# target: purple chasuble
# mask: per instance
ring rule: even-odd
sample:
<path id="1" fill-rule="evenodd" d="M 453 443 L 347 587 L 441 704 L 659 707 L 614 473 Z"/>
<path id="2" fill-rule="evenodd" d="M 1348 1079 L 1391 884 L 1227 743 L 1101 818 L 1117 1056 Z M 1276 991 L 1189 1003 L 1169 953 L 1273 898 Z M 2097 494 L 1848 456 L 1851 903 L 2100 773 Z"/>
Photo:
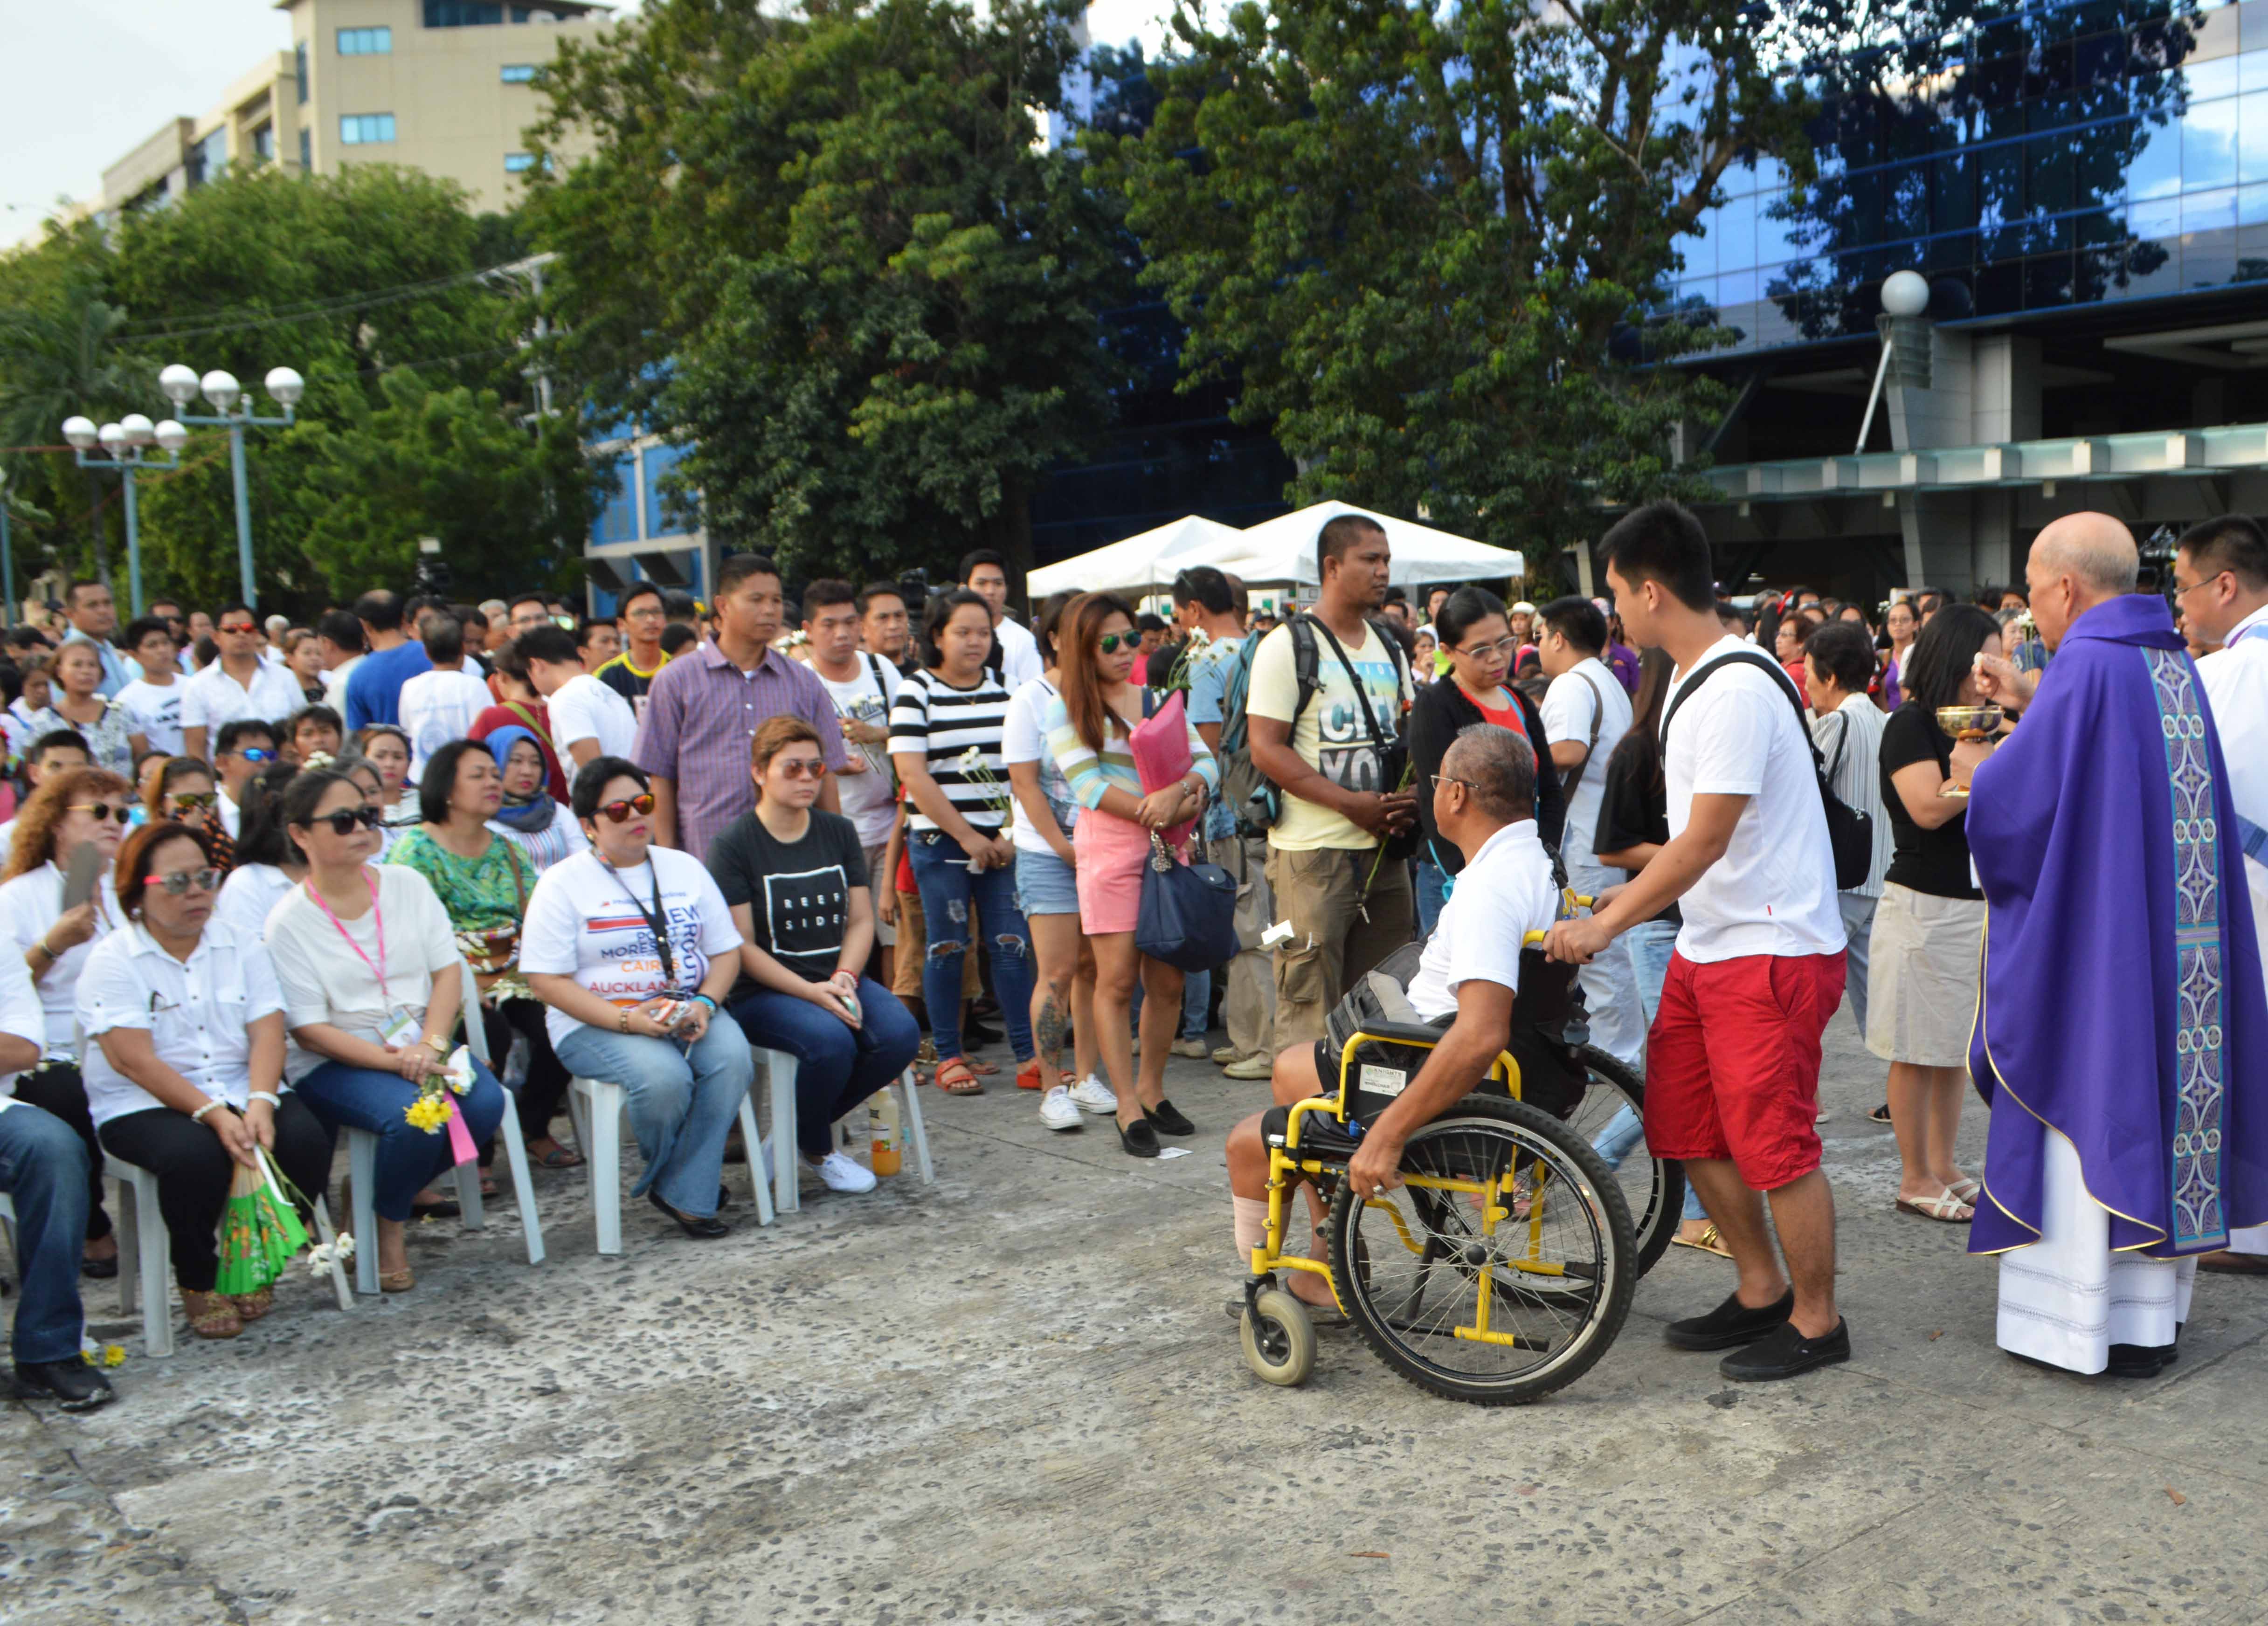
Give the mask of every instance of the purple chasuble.
<path id="1" fill-rule="evenodd" d="M 2203 688 L 2161 598 L 2129 594 L 2095 607 L 2073 623 L 2014 733 L 1977 772 L 1965 829 L 1989 908 L 1983 975 L 1970 1054 L 1971 1074 L 1992 1106 L 1983 1200 L 1977 1204 L 1969 1251 L 1986 1254 L 2023 1247 L 2040 1236 L 2046 1136 L 2060 1132 L 2076 1149 L 2088 1196 L 2109 1212 L 2110 1247 L 2167 1259 L 2225 1247 L 2230 1228 L 2268 1221 L 2268 1009 L 2223 759 Z"/>

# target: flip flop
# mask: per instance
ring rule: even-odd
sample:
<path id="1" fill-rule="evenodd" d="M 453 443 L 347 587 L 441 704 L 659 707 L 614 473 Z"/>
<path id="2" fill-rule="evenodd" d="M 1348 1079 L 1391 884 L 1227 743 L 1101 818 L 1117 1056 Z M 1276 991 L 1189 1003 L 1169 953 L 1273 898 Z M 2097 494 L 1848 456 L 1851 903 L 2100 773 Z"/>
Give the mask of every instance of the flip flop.
<path id="1" fill-rule="evenodd" d="M 1674 1246 L 1688 1247 L 1728 1260 L 1734 1257 L 1724 1246 L 1718 1228 L 1712 1221 L 1697 1237 L 1690 1239 L 1674 1234 L 1671 1240 Z"/>
<path id="2" fill-rule="evenodd" d="M 1949 1188 L 1941 1192 L 1940 1196 L 1918 1202 L 1900 1197 L 1895 1203 L 1896 1210 L 1948 1225 L 1962 1225 L 1970 1223 L 1974 1218 L 1973 1207 L 1958 1197 Z"/>

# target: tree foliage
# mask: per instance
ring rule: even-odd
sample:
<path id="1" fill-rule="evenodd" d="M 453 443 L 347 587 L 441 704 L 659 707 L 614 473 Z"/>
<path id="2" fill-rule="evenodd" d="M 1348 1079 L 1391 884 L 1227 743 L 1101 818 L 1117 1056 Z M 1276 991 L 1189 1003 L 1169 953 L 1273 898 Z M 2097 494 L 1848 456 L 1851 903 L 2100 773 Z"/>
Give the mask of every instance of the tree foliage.
<path id="1" fill-rule="evenodd" d="M 1520 0 L 1274 0 L 1234 6 L 1217 30 L 1186 5 L 1174 22 L 1182 55 L 1157 70 L 1162 101 L 1144 138 L 1107 144 L 1154 280 L 1191 331 L 1184 358 L 1191 380 L 1241 371 L 1242 417 L 1268 422 L 1303 469 L 1293 497 L 1336 497 L 1409 513 L 1489 540 L 1548 551 L 1590 532 L 1596 502 L 1683 492 L 1692 478 L 1673 460 L 1671 430 L 1721 400 L 1718 386 L 1669 362 L 1715 342 L 1711 328 L 1654 313 L 1678 233 L 1694 227 L 1733 164 L 1774 156 L 1799 185 L 1810 179 L 1811 83 L 1793 71 L 1828 43 L 1901 37 L 1925 11 L 1819 0 L 1567 0 L 1540 10 Z"/>
<path id="2" fill-rule="evenodd" d="M 675 478 L 727 545 L 773 550 L 794 569 L 858 573 L 948 555 L 983 541 L 1028 559 L 1027 493 L 1040 470 L 1083 449 L 1106 421 L 1113 371 L 1092 313 L 1103 291 L 1126 276 L 1108 200 L 1086 183 L 1078 157 L 1035 144 L 1042 112 L 1057 105 L 1072 46 L 1064 6 L 1025 1 L 992 6 L 983 18 L 949 0 L 818 4 L 783 18 L 726 0 L 659 0 L 597 45 L 568 45 L 544 82 L 553 111 L 539 138 L 550 148 L 593 138 L 598 151 L 535 189 L 527 212 L 534 239 L 560 255 L 547 301 L 563 332 L 556 353 L 602 417 L 661 423 L 691 448 Z"/>

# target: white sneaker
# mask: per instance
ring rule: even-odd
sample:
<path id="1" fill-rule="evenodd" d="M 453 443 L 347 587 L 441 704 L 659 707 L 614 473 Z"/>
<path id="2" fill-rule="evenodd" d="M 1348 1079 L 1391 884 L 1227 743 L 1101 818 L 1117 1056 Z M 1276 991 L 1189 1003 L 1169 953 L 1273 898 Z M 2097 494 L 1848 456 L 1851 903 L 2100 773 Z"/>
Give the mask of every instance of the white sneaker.
<path id="1" fill-rule="evenodd" d="M 1117 1099 L 1114 1092 L 1093 1073 L 1068 1090 L 1068 1097 L 1081 1111 L 1094 1115 L 1115 1115 L 1118 1107 Z"/>
<path id="2" fill-rule="evenodd" d="M 816 1171 L 822 1182 L 832 1191 L 848 1194 L 862 1194 L 873 1191 L 878 1183 L 876 1176 L 868 1169 L 839 1151 L 830 1151 L 818 1165 Z"/>
<path id="3" fill-rule="evenodd" d="M 1081 1128 L 1081 1115 L 1068 1087 L 1059 1084 L 1046 1091 L 1040 1107 L 1040 1120 L 1046 1128 L 1057 1131 L 1075 1131 Z"/>

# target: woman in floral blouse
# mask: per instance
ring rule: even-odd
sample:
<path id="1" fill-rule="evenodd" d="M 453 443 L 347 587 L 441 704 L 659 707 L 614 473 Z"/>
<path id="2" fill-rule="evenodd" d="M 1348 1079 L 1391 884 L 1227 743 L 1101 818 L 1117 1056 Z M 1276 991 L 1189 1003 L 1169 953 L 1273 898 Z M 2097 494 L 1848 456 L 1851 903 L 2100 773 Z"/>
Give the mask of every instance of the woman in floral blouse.
<path id="1" fill-rule="evenodd" d="M 501 779 L 495 759 L 482 741 L 456 740 L 442 747 L 429 758 L 417 795 L 423 822 L 401 836 L 386 853 L 384 862 L 409 867 L 423 876 L 439 899 L 482 990 L 480 1016 L 487 1029 L 490 1054 L 500 1064 L 515 1032 L 526 1041 L 530 1050 L 526 1078 L 517 1093 L 517 1107 L 530 1156 L 544 1166 L 563 1169 L 583 1160 L 551 1137 L 549 1124 L 563 1103 L 569 1075 L 554 1053 L 546 1032 L 544 1012 L 518 977 L 519 937 L 537 872 L 514 844 L 489 828 L 502 801 Z"/>

